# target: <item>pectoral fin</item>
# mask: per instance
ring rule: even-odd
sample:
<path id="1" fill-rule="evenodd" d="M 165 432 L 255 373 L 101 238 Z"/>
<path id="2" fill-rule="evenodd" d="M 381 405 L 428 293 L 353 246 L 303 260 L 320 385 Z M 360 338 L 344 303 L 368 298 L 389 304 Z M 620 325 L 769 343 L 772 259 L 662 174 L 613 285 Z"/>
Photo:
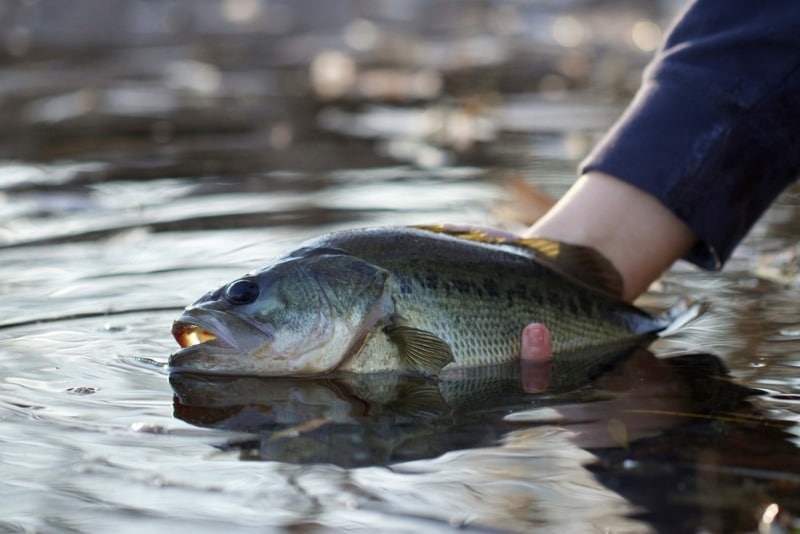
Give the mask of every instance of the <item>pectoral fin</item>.
<path id="1" fill-rule="evenodd" d="M 431 332 L 405 326 L 396 326 L 387 328 L 386 332 L 389 337 L 398 347 L 400 356 L 408 368 L 429 375 L 436 375 L 446 365 L 454 361 L 452 352 L 448 344 Z"/>

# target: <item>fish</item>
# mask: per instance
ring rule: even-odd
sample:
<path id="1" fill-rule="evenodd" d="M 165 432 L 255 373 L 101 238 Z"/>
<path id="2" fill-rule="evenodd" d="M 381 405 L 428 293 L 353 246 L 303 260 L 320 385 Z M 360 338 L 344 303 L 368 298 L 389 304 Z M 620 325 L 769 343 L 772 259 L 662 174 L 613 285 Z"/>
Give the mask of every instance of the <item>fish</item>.
<path id="1" fill-rule="evenodd" d="M 604 354 L 649 343 L 687 309 L 685 305 L 656 316 L 622 300 L 622 281 L 612 264 L 594 249 L 543 239 L 491 233 L 480 229 L 439 226 L 412 227 L 375 227 L 338 231 L 312 239 L 266 265 L 209 292 L 185 309 L 172 325 L 172 333 L 181 348 L 169 357 L 169 371 L 250 376 L 318 376 L 337 373 L 405 372 L 433 377 L 460 369 L 516 361 L 519 357 L 522 329 L 531 322 L 543 323 L 551 330 L 554 356 L 569 355 L 560 365 L 585 366 L 581 354 Z"/>

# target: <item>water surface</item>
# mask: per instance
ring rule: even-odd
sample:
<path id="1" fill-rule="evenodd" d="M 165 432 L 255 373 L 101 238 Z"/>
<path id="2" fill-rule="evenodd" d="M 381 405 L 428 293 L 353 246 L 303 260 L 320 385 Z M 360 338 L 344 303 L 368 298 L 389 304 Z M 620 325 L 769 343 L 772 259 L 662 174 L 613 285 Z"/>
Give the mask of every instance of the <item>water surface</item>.
<path id="1" fill-rule="evenodd" d="M 676 8 L 670 1 L 644 8 L 623 2 L 512 3 L 444 1 L 361 4 L 345 2 L 106 2 L 41 0 L 0 8 L 4 51 L 0 60 L 0 332 L 0 530 L 45 532 L 248 531 L 450 531 L 785 532 L 799 529 L 800 322 L 796 248 L 800 214 L 798 191 L 788 191 L 761 222 L 722 273 L 704 273 L 680 263 L 641 300 L 642 305 L 663 309 L 685 294 L 712 303 L 709 313 L 680 332 L 620 361 L 604 373 L 557 390 L 529 393 L 507 374 L 463 395 L 428 383 L 401 384 L 379 399 L 359 385 L 241 382 L 171 383 L 163 365 L 176 346 L 168 332 L 173 317 L 202 294 L 321 232 L 366 225 L 459 222 L 521 229 L 542 209 L 520 182 L 556 197 L 571 184 L 576 163 L 622 108 L 636 84 L 653 36 Z"/>

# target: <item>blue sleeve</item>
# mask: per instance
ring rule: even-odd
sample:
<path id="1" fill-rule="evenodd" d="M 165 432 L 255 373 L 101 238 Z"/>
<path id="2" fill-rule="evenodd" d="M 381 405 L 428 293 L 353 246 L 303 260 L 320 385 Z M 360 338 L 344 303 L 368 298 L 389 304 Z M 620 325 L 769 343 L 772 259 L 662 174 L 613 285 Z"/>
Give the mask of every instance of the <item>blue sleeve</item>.
<path id="1" fill-rule="evenodd" d="M 796 0 L 696 0 L 687 5 L 646 71 L 642 85 L 625 113 L 581 165 L 581 172 L 596 170 L 621 178 L 654 196 L 696 232 L 700 242 L 685 258 L 705 268 L 720 268 L 746 233 L 772 202 L 797 177 L 800 170 L 800 2 Z"/>

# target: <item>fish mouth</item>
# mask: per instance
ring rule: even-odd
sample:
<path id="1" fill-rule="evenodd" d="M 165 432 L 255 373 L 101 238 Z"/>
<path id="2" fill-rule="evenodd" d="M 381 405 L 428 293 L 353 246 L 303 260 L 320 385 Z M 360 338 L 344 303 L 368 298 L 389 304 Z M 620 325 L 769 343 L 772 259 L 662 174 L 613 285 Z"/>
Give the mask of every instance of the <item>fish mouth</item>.
<path id="1" fill-rule="evenodd" d="M 215 310 L 189 308 L 172 323 L 172 334 L 181 348 L 169 357 L 169 373 L 194 372 L 218 374 L 229 374 L 246 366 L 247 355 L 273 340 L 273 336 L 266 326 L 254 324 L 236 315 Z"/>
<path id="2" fill-rule="evenodd" d="M 176 322 L 173 326 L 172 333 L 179 345 L 183 348 L 185 348 L 217 339 L 216 335 L 203 328 L 198 325 L 182 322 Z"/>
<path id="3" fill-rule="evenodd" d="M 210 314 L 205 317 L 201 317 L 187 312 L 182 315 L 173 322 L 172 329 L 172 334 L 180 347 L 185 348 L 211 342 L 216 340 L 218 343 L 231 348 L 234 346 L 232 337 L 222 321 L 214 315 Z"/>

